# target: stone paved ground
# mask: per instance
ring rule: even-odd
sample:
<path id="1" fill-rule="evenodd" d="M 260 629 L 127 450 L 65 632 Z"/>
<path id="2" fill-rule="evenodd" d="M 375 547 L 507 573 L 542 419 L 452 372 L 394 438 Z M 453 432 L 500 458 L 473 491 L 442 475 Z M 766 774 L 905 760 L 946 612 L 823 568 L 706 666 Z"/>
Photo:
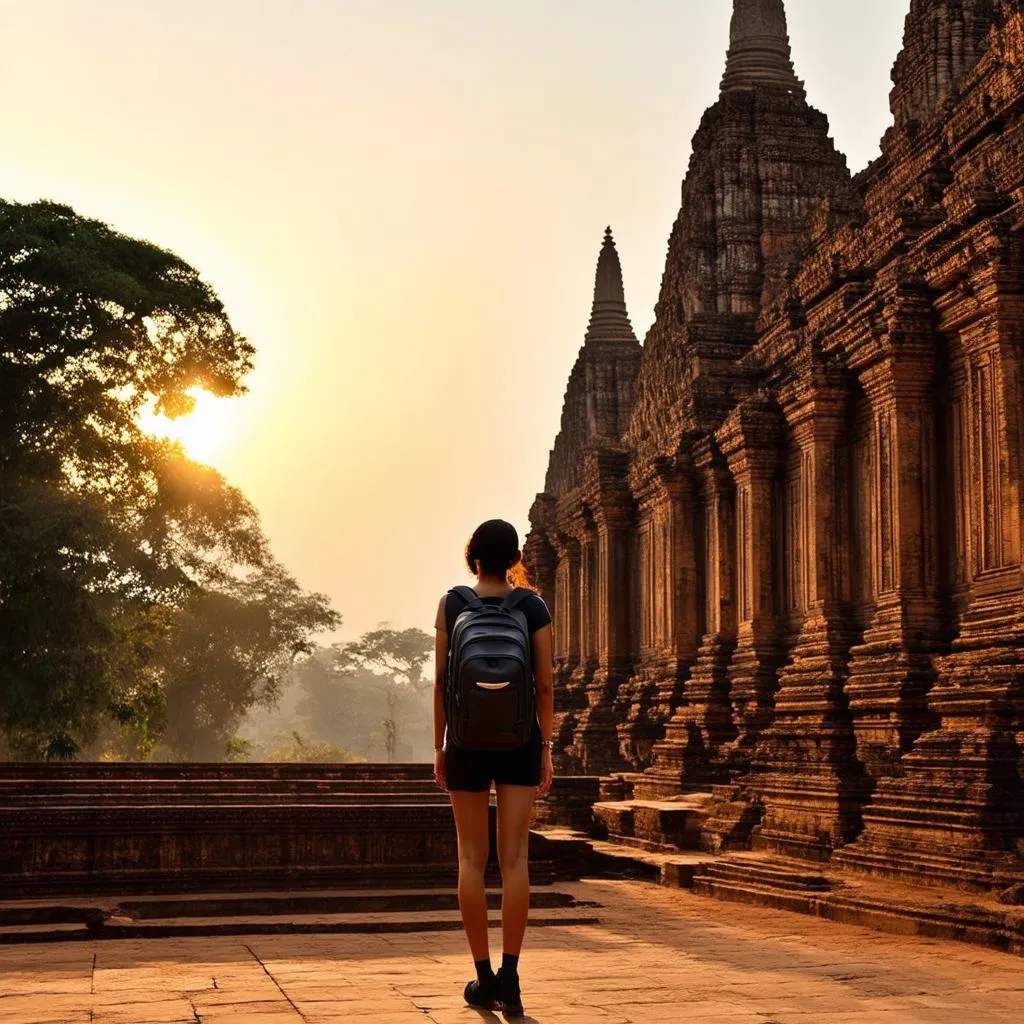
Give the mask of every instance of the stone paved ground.
<path id="1" fill-rule="evenodd" d="M 534 929 L 521 965 L 528 1024 L 666 1024 L 679 1021 L 718 1024 L 1017 1024 L 1024 1019 L 1024 960 L 957 943 L 888 935 L 794 915 L 719 902 L 638 882 L 585 882 L 563 887 L 603 904 L 601 926 Z M 475 1024 L 502 1018 L 463 1007 L 460 992 L 471 971 L 461 932 L 388 935 L 287 936 L 76 943 L 0 947 L 0 1023 L 5 1024 L 229 1024 L 290 1024 L 349 1021 L 358 1024 Z"/>

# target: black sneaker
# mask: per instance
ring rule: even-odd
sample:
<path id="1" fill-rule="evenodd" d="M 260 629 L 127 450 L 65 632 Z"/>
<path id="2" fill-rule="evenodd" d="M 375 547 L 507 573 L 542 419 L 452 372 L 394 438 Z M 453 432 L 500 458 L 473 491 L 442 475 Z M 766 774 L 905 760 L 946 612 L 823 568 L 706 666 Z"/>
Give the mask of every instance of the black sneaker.
<path id="1" fill-rule="evenodd" d="M 521 997 L 520 983 L 518 974 L 504 975 L 499 967 L 496 977 L 497 998 L 502 1005 L 505 1017 L 516 1017 L 523 1016 L 524 1012 Z"/>
<path id="2" fill-rule="evenodd" d="M 472 980 L 468 982 L 464 990 L 464 1000 L 470 1006 L 483 1009 L 493 1010 L 498 1001 L 497 984 L 497 978 L 493 977 L 488 981 L 482 982 L 478 980 Z"/>

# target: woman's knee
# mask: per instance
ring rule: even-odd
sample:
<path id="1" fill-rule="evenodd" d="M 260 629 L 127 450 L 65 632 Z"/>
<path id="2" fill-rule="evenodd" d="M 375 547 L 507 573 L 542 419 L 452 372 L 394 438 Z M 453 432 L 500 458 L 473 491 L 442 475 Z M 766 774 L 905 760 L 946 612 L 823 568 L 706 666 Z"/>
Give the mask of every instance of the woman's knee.
<path id="1" fill-rule="evenodd" d="M 528 837 L 518 837 L 499 843 L 498 854 L 499 865 L 503 873 L 516 870 L 527 863 L 528 857 Z"/>
<path id="2" fill-rule="evenodd" d="M 473 845 L 459 845 L 459 867 L 461 873 L 484 876 L 488 858 L 488 849 Z"/>

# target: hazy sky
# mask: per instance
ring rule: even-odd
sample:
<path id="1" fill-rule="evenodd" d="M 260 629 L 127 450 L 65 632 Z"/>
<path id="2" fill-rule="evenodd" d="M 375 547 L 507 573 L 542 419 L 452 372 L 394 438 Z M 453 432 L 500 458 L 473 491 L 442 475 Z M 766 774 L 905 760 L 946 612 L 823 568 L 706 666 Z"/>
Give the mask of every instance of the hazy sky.
<path id="1" fill-rule="evenodd" d="M 527 511 L 542 482 L 566 382 L 587 325 L 596 260 L 606 223 L 616 232 L 631 317 L 641 339 L 650 323 L 693 131 L 719 90 L 732 0 L 75 0 L 0 0 L 4 58 L 0 65 L 0 195 L 22 201 L 49 197 L 176 251 L 211 281 L 259 352 L 246 398 L 205 404 L 184 438 L 255 501 L 278 556 L 306 586 L 330 594 L 351 637 L 383 620 L 430 629 L 439 593 L 464 579 L 461 547 L 478 520 L 502 515 L 525 531 Z M 888 123 L 889 72 L 899 46 L 907 0 L 787 0 L 795 63 L 813 105 L 824 111 L 853 171 L 869 162 Z"/>

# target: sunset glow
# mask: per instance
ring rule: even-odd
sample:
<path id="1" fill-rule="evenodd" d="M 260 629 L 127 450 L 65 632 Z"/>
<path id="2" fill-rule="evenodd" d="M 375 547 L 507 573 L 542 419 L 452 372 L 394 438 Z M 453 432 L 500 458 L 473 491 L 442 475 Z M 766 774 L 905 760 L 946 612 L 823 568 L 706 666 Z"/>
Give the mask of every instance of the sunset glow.
<path id="1" fill-rule="evenodd" d="M 172 5 L 108 0 L 39 0 L 4 4 L 5 57 L 0 76 L 7 103 L 0 194 L 23 203 L 51 196 L 128 234 L 168 248 L 195 267 L 223 299 L 234 327 L 257 348 L 247 396 L 226 400 L 202 396 L 196 412 L 173 423 L 147 416 L 145 429 L 179 440 L 193 458 L 211 463 L 257 507 L 276 554 L 308 588 L 329 594 L 353 636 L 383 620 L 431 628 L 439 594 L 465 579 L 462 545 L 478 522 L 499 515 L 524 531 L 560 420 L 565 384 L 586 330 L 603 231 L 611 223 L 621 258 L 628 308 L 640 339 L 651 322 L 693 133 L 720 90 L 732 0 L 525 0 L 516 4 L 470 0 L 180 0 Z M 838 146 L 858 171 L 870 161 L 889 122 L 889 72 L 899 48 L 906 3 L 787 0 L 794 56 L 812 104 L 827 114 Z"/>
<path id="2" fill-rule="evenodd" d="M 189 457 L 195 461 L 218 467 L 239 442 L 242 426 L 237 407 L 238 399 L 219 398 L 197 388 L 189 391 L 196 401 L 194 411 L 173 420 L 155 413 L 150 406 L 139 419 L 139 426 L 150 435 L 179 442 Z"/>

